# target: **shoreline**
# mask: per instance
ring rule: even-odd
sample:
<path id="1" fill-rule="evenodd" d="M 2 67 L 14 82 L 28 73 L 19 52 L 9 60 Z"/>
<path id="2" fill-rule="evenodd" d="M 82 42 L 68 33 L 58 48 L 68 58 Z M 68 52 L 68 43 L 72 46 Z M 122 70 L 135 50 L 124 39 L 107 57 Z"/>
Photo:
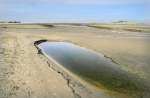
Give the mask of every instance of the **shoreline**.
<path id="1" fill-rule="evenodd" d="M 68 42 L 66 41 L 55 41 L 41 40 L 37 40 L 39 41 L 35 41 L 35 43 L 38 42 L 36 43 L 40 42 L 41 43 L 37 44 L 37 46 L 34 46 L 37 48 L 38 52 L 39 53 L 47 58 L 49 58 L 47 59 L 54 63 L 55 67 L 57 66 L 59 67 L 55 69 L 56 68 L 51 67 L 54 70 L 58 73 L 62 75 L 67 82 L 68 87 L 72 89 L 73 92 L 75 92 L 74 88 L 69 86 L 70 84 L 70 80 L 71 82 L 73 79 L 74 78 L 76 78 L 78 82 L 80 80 L 81 83 L 84 84 L 89 84 L 84 87 L 89 87 L 89 85 L 93 86 L 93 88 L 95 88 L 99 89 L 99 90 L 103 88 L 105 90 L 109 92 L 113 92 L 111 93 L 116 92 L 121 93 L 123 94 L 124 92 L 122 91 L 118 92 L 117 89 L 115 92 L 115 88 L 110 89 L 106 87 L 102 84 L 97 84 L 96 81 L 93 81 L 87 78 L 87 79 L 83 77 L 72 72 L 66 68 L 62 65 L 60 64 L 50 56 L 44 52 L 45 51 L 41 49 L 43 48 L 39 48 L 38 45 L 39 45 L 45 42 Z M 112 63 L 117 64 L 120 69 L 121 70 L 126 72 L 126 74 L 131 74 L 129 75 L 134 77 L 132 77 L 133 79 L 130 78 L 129 80 L 127 79 L 125 80 L 131 81 L 128 83 L 132 83 L 133 82 L 132 81 L 136 82 L 138 78 L 139 81 L 137 83 L 139 82 L 139 85 L 141 85 L 140 81 L 141 82 L 143 82 L 145 84 L 140 77 L 125 70 L 123 70 L 120 66 L 122 65 L 118 65 L 118 63 L 111 58 L 105 55 L 98 53 L 95 52 L 95 51 L 81 47 L 82 49 L 86 49 L 87 51 L 92 52 L 96 54 L 101 55 L 107 59 L 111 60 Z M 133 91 L 132 94 L 129 90 L 129 92 L 125 91 L 126 94 L 129 94 L 130 96 L 139 95 L 137 96 L 141 95 L 138 93 L 143 93 L 144 90 L 145 92 L 145 89 L 141 88 L 142 87 L 136 85 L 136 84 L 133 83 L 132 85 L 136 86 L 136 89 L 133 89 L 135 90 L 133 94 Z M 137 88 L 138 90 L 140 87 L 141 91 L 141 92 L 138 92 L 139 90 L 136 91 Z M 72 79 L 72 80 L 71 79 L 71 78 L 68 77 L 73 76 L 73 78 Z M 47 62 L 50 68 L 50 66 L 50 65 L 48 61 Z M 123 83 L 120 81 L 115 81 L 118 82 Z M 67 74 L 65 77 L 65 73 Z M 129 89 L 127 88 L 125 89 L 124 90 Z M 61 70 L 59 71 L 58 69 L 59 69 Z M 63 71 L 61 71 L 62 68 Z M 143 86 L 145 86 L 144 84 Z M 119 89 L 122 89 L 123 90 L 122 88 Z M 82 79 L 83 78 L 85 79 Z M 111 82 L 111 79 L 110 80 Z M 89 83 L 90 82 L 92 83 Z"/>
<path id="2" fill-rule="evenodd" d="M 90 94 L 88 96 L 86 95 L 86 98 L 88 98 L 88 97 L 89 96 L 90 96 L 89 98 L 96 98 L 100 95 L 96 96 L 98 95 L 97 94 L 101 92 L 102 96 L 101 94 L 100 96 L 104 98 L 107 98 L 109 96 L 113 96 L 117 98 L 119 98 L 119 96 L 122 96 L 124 98 L 130 98 L 129 95 L 128 95 L 114 91 L 111 91 L 107 89 L 102 85 L 100 86 L 102 87 L 97 87 L 92 84 L 93 83 L 88 83 L 86 80 L 82 79 L 78 76 L 68 70 L 58 63 L 56 62 L 58 61 L 56 61 L 45 53 L 45 52 L 40 49 L 40 54 L 38 51 L 39 55 L 41 55 L 47 59 L 47 61 L 46 61 L 49 67 L 57 73 L 61 75 L 64 79 L 65 81 L 66 79 L 66 83 L 71 90 L 75 97 L 76 98 L 84 98 L 85 96 L 84 94 L 82 97 L 82 93 L 85 93 Z"/>

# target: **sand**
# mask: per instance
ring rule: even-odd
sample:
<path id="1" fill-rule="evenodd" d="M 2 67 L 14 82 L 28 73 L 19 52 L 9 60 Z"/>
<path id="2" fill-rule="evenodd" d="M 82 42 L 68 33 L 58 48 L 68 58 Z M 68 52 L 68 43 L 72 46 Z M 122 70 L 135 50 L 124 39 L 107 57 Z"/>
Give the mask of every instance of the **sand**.
<path id="1" fill-rule="evenodd" d="M 49 60 L 44 56 L 37 53 L 37 49 L 33 46 L 34 41 L 41 39 L 45 39 L 55 41 L 67 41 L 72 42 L 84 47 L 89 48 L 96 51 L 101 53 L 111 58 L 116 62 L 120 64 L 123 69 L 136 74 L 143 78 L 146 82 L 150 83 L 150 69 L 149 65 L 150 51 L 149 53 L 150 47 L 149 43 L 150 41 L 150 34 L 142 32 L 134 32 L 115 30 L 107 30 L 94 28 L 83 26 L 64 26 L 62 25 L 51 28 L 44 28 L 46 27 L 40 28 L 35 28 L 35 24 L 33 28 L 16 27 L 6 28 L 0 28 L 0 98 L 131 98 L 135 98 L 129 95 L 111 91 L 109 91 L 103 88 L 96 88 L 89 84 L 84 81 L 70 75 L 66 72 L 60 68 L 55 64 Z M 143 95 L 143 98 L 148 98 L 150 95 Z"/>

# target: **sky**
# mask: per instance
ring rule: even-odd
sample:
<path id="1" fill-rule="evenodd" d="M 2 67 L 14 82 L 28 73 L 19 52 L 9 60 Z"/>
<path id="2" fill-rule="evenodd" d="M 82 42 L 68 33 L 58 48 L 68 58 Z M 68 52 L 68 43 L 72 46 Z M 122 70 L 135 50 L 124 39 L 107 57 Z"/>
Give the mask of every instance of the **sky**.
<path id="1" fill-rule="evenodd" d="M 47 22 L 45 23 L 52 22 L 108 22 L 121 20 L 137 22 L 150 22 L 150 0 L 0 0 L 0 21 L 12 21 L 14 20 L 24 22 Z"/>

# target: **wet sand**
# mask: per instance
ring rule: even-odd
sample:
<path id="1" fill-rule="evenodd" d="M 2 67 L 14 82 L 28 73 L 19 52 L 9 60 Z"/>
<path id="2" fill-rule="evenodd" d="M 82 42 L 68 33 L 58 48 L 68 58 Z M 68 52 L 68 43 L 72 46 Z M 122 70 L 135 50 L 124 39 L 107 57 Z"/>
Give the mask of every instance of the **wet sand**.
<path id="1" fill-rule="evenodd" d="M 42 55 L 37 54 L 37 50 L 34 46 L 33 42 L 40 39 L 44 39 L 58 41 L 67 41 L 72 42 L 84 47 L 89 48 L 96 51 L 101 53 L 111 58 L 116 62 L 121 65 L 123 69 L 136 74 L 141 77 L 148 83 L 150 83 L 150 69 L 149 65 L 150 51 L 149 53 L 150 47 L 149 43 L 150 41 L 150 33 L 133 32 L 116 30 L 107 30 L 94 28 L 83 26 L 66 26 L 60 25 L 62 26 L 57 26 L 50 28 L 45 27 L 37 29 L 33 28 L 26 28 L 22 27 L 16 28 L 10 27 L 12 28 L 6 27 L 8 28 L 1 27 L 0 30 L 0 91 L 0 98 L 131 98 L 135 98 L 142 97 L 136 95 L 132 97 L 132 96 L 122 93 L 115 92 L 109 91 L 102 86 L 102 88 L 96 88 L 89 84 L 84 81 L 80 80 L 77 78 L 70 75 L 55 64 Z M 149 98 L 149 95 L 143 94 L 143 98 Z"/>

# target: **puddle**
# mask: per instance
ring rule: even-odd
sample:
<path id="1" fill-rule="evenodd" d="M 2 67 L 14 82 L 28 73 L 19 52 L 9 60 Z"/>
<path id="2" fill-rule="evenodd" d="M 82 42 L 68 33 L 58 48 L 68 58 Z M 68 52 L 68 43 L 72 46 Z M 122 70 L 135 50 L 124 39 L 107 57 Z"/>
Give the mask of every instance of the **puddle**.
<path id="1" fill-rule="evenodd" d="M 38 45 L 38 46 L 42 51 L 43 52 L 50 57 L 55 61 L 71 72 L 77 75 L 83 79 L 91 83 L 96 86 L 98 86 L 102 85 L 107 88 L 111 90 L 113 90 L 121 92 L 127 92 L 142 91 L 146 88 L 145 87 L 140 79 L 134 75 L 127 72 L 120 68 L 121 65 L 115 64 L 117 63 L 112 62 L 112 60 L 106 57 L 102 54 L 95 52 L 89 49 L 84 48 L 74 44 L 67 42 L 44 42 Z"/>

